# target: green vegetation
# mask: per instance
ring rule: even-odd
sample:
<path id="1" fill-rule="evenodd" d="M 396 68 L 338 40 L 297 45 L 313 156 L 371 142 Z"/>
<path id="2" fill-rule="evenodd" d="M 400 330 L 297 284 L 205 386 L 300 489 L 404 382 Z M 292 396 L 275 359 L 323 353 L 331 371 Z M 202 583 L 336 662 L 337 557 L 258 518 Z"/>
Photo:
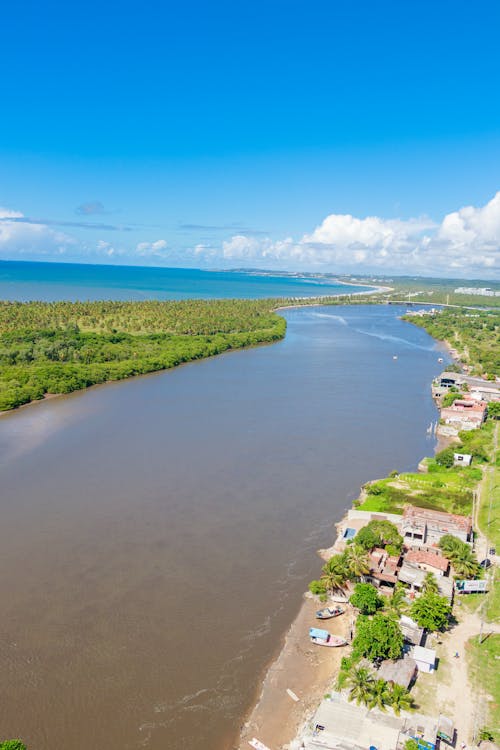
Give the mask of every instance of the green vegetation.
<path id="1" fill-rule="evenodd" d="M 403 539 L 399 533 L 396 526 L 388 521 L 385 520 L 381 521 L 370 521 L 366 526 L 359 530 L 354 539 L 354 545 L 368 551 L 376 547 L 388 546 L 394 554 L 398 554 L 402 550 Z"/>
<path id="2" fill-rule="evenodd" d="M 478 699 L 486 712 L 483 718 L 487 725 L 482 729 L 491 734 L 495 742 L 500 742 L 500 671 L 497 666 L 500 659 L 500 635 L 494 633 L 480 642 L 479 636 L 470 639 L 466 645 L 466 652 L 468 661 L 469 677 L 479 695 Z"/>
<path id="3" fill-rule="evenodd" d="M 446 597 L 442 597 L 430 591 L 416 599 L 411 608 L 410 615 L 420 626 L 432 631 L 443 631 L 447 626 L 451 612 L 451 608 Z"/>
<path id="4" fill-rule="evenodd" d="M 438 595 L 439 591 L 438 583 L 435 575 L 431 572 L 427 572 L 424 578 L 422 589 L 422 593 L 425 595 L 429 594 L 433 594 Z"/>
<path id="5" fill-rule="evenodd" d="M 450 562 L 457 576 L 461 578 L 472 579 L 477 577 L 480 571 L 480 568 L 477 560 L 469 545 L 451 534 L 446 534 L 439 540 L 439 546 L 443 554 Z"/>
<path id="6" fill-rule="evenodd" d="M 359 610 L 362 615 L 368 615 L 375 614 L 375 612 L 383 606 L 383 601 L 376 589 L 371 583 L 357 583 L 354 588 L 354 592 L 350 599 L 350 603 Z"/>
<path id="7" fill-rule="evenodd" d="M 392 595 L 384 600 L 384 612 L 389 616 L 399 620 L 400 615 L 404 613 L 407 610 L 408 606 L 406 599 L 406 588 L 402 583 L 398 582 L 395 586 Z"/>
<path id="8" fill-rule="evenodd" d="M 423 303 L 430 303 L 434 305 L 447 304 L 463 306 L 493 308 L 500 307 L 500 297 L 492 297 L 464 294 L 455 294 L 455 289 L 463 287 L 464 283 L 473 287 L 489 287 L 499 290 L 499 285 L 489 281 L 478 281 L 464 282 L 463 278 L 458 280 L 412 277 L 389 277 L 385 279 L 377 275 L 376 283 L 370 276 L 362 277 L 356 276 L 356 283 L 375 284 L 392 287 L 392 291 L 373 295 L 374 300 L 379 301 L 401 302 L 407 306 L 408 302 L 417 307 Z M 354 283 L 350 277 L 340 277 L 343 281 Z"/>
<path id="9" fill-rule="evenodd" d="M 450 346 L 457 350 L 461 361 L 471 366 L 473 375 L 500 376 L 500 312 L 496 310 L 492 311 L 472 311 L 464 309 L 444 309 L 439 314 L 432 316 L 412 316 L 405 319 L 423 328 L 434 338 L 448 342 Z M 482 304 L 490 307 L 490 301 L 495 300 L 496 306 L 500 305 L 500 298 L 484 298 Z"/>
<path id="10" fill-rule="evenodd" d="M 399 474 L 397 478 L 389 477 L 369 483 L 363 487 L 364 492 L 358 505 L 359 510 L 375 512 L 402 513 L 405 504 L 466 515 L 472 511 L 473 491 L 482 473 L 475 467 L 446 468 L 437 464 L 435 460 L 429 459 L 427 463 L 429 469 L 428 473 L 409 473 Z"/>
<path id="11" fill-rule="evenodd" d="M 409 710 L 412 705 L 412 700 L 407 690 L 398 684 L 386 682 L 382 679 L 375 679 L 373 672 L 368 668 L 351 665 L 345 670 L 341 683 L 349 688 L 349 693 L 348 697 L 350 701 L 355 700 L 358 705 L 362 704 L 371 709 L 375 707 L 385 711 L 387 706 L 391 707 L 395 714 L 399 716 L 401 710 Z"/>
<path id="12" fill-rule="evenodd" d="M 0 743 L 0 750 L 27 750 L 26 746 L 21 740 L 17 739 L 7 740 Z"/>
<path id="13" fill-rule="evenodd" d="M 353 641 L 353 655 L 354 659 L 365 657 L 373 661 L 377 659 L 396 659 L 401 656 L 403 645 L 403 636 L 399 625 L 394 619 L 378 612 L 371 618 L 361 615 L 357 619 L 355 637 Z"/>
<path id="14" fill-rule="evenodd" d="M 271 311 L 278 303 L 272 300 L 220 300 L 198 301 L 189 300 L 174 302 L 92 302 L 18 303 L 0 302 L 0 410 L 11 409 L 49 394 L 66 393 L 95 384 L 174 367 L 184 362 L 215 355 L 227 350 L 271 342 L 284 338 L 286 327 L 285 319 Z"/>
<path id="15" fill-rule="evenodd" d="M 488 548 L 495 548 L 498 555 L 500 548 L 500 452 L 497 451 L 495 461 L 490 462 L 490 465 L 486 471 L 481 490 L 479 511 L 477 520 L 479 528 L 488 541 Z M 497 622 L 500 618 L 500 571 L 496 565 L 493 570 L 488 572 L 490 579 L 489 592 L 483 605 L 486 618 L 492 622 Z M 497 434 L 500 430 L 497 423 L 495 427 Z"/>

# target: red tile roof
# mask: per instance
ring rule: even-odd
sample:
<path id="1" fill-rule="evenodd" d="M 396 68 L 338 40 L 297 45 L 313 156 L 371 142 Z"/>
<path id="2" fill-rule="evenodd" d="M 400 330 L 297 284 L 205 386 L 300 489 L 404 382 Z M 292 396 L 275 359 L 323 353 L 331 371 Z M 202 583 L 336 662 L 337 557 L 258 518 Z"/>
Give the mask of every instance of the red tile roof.
<path id="1" fill-rule="evenodd" d="M 432 552 L 420 551 L 410 551 L 405 556 L 405 561 L 416 564 L 426 564 L 444 572 L 448 571 L 449 561 L 439 554 L 436 554 Z"/>

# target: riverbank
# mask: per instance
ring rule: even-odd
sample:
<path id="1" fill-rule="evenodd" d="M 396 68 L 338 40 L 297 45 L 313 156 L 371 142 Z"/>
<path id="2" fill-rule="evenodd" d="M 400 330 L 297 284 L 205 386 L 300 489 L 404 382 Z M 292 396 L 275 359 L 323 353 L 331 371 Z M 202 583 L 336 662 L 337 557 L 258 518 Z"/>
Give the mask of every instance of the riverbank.
<path id="1" fill-rule="evenodd" d="M 257 702 L 243 725 L 238 746 L 242 750 L 249 747 L 248 741 L 255 737 L 270 748 L 282 748 L 292 741 L 304 723 L 316 709 L 319 702 L 329 690 L 339 670 L 341 658 L 346 653 L 343 648 L 322 648 L 311 644 L 306 636 L 310 627 L 319 627 L 315 615 L 319 605 L 311 596 L 305 595 L 299 612 L 286 635 L 280 653 L 267 670 Z M 331 633 L 348 638 L 352 616 L 351 609 L 347 606 L 346 614 L 328 621 L 328 629 Z M 296 702 L 286 690 L 292 691 L 300 699 Z"/>
<path id="2" fill-rule="evenodd" d="M 308 593 L 304 597 L 301 607 L 286 636 L 278 656 L 268 667 L 257 701 L 244 724 L 237 744 L 238 750 L 246 750 L 251 739 L 256 738 L 271 750 L 291 750 L 300 747 L 300 738 L 325 694 L 333 690 L 339 673 L 342 656 L 347 654 L 343 648 L 330 649 L 317 647 L 310 642 L 307 636 L 309 627 L 319 626 L 314 614 L 319 607 L 318 600 Z M 345 614 L 328 622 L 328 629 L 331 633 L 341 635 L 349 641 L 355 619 L 355 611 L 347 604 Z M 331 547 L 318 550 L 318 555 L 325 563 L 333 555 L 340 551 L 339 545 L 347 521 L 347 513 L 335 523 L 336 536 Z M 447 342 L 443 342 L 450 356 L 458 365 L 460 361 Z M 286 690 L 290 689 L 300 697 L 299 701 L 293 703 Z M 438 441 L 434 450 L 439 450 L 442 446 Z M 361 494 L 366 496 L 366 492 L 362 487 Z"/>

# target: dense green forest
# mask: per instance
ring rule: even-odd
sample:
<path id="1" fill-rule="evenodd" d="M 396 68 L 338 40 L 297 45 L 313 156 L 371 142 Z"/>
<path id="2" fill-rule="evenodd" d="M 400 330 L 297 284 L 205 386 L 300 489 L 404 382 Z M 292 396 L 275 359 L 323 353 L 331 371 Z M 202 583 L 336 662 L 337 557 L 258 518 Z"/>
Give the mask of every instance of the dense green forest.
<path id="1" fill-rule="evenodd" d="M 433 316 L 410 316 L 407 320 L 423 328 L 433 337 L 447 342 L 458 351 L 461 360 L 466 363 L 472 365 L 472 372 L 479 375 L 500 376 L 500 312 L 494 311 L 473 311 L 466 309 L 456 309 L 448 308 Z"/>
<path id="2" fill-rule="evenodd" d="M 66 393 L 95 384 L 169 368 L 192 360 L 214 355 L 232 349 L 276 341 L 285 336 L 286 320 L 272 311 L 279 303 L 275 300 L 218 300 L 200 301 L 188 300 L 171 302 L 86 302 L 20 303 L 0 302 L 0 410 L 11 409 L 49 394 Z"/>

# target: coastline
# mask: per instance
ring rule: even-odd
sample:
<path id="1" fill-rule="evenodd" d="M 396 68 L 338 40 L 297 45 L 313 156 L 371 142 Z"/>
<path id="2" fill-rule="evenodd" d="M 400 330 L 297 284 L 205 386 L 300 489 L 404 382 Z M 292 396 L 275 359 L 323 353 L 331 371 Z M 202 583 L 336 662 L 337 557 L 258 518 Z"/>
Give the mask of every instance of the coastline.
<path id="1" fill-rule="evenodd" d="M 319 605 L 313 596 L 305 593 L 299 611 L 286 633 L 277 657 L 267 667 L 256 702 L 245 718 L 236 747 L 240 750 L 248 749 L 250 740 L 255 737 L 274 750 L 288 746 L 315 711 L 320 700 L 330 689 L 339 670 L 341 659 L 346 653 L 343 648 L 323 648 L 312 645 L 304 635 L 310 627 L 319 625 L 314 615 Z M 346 606 L 346 614 L 328 621 L 328 630 L 334 634 L 348 637 L 352 616 L 350 607 Z M 286 691 L 292 690 L 300 700 L 295 702 Z"/>
<path id="2" fill-rule="evenodd" d="M 8 409 L 0 410 L 0 418 L 3 416 L 48 400 L 80 391 L 85 391 L 91 388 L 154 374 L 195 362 L 235 351 L 270 345 L 286 337 L 286 326 L 282 337 L 275 339 L 267 339 L 246 345 L 240 346 L 231 346 L 217 353 L 189 359 L 167 367 L 163 367 L 125 377 L 118 377 L 105 380 L 72 390 L 67 393 L 46 393 L 41 397 Z M 271 312 L 277 313 L 281 310 L 292 309 L 298 309 L 302 307 L 316 307 L 325 304 L 323 300 L 328 299 L 345 297 L 345 294 L 340 293 L 335 295 L 324 295 L 316 297 L 296 297 L 296 304 L 285 305 L 274 308 L 270 308 Z M 369 291 L 363 291 L 352 293 L 352 295 L 373 295 L 390 289 L 383 287 L 378 287 Z M 314 300 L 308 304 L 309 299 Z"/>
<path id="3" fill-rule="evenodd" d="M 300 609 L 285 636 L 280 651 L 267 668 L 258 697 L 246 716 L 235 750 L 247 750 L 251 738 L 257 738 L 272 750 L 300 750 L 298 736 L 311 719 L 324 695 L 332 688 L 338 675 L 342 656 L 347 655 L 342 648 L 316 648 L 307 641 L 308 628 L 319 624 L 313 615 L 320 605 L 312 594 L 305 591 Z M 353 618 L 353 609 L 347 604 L 345 614 L 328 622 L 328 630 L 337 635 L 343 635 L 348 641 Z M 330 548 L 317 550 L 318 557 L 325 563 L 336 551 L 343 525 L 347 518 L 348 510 L 339 520 L 332 522 L 337 533 Z M 456 364 L 462 364 L 457 353 L 447 341 L 440 341 Z M 305 699 L 295 703 L 287 696 L 287 687 Z M 443 447 L 438 439 L 435 452 Z M 308 651 L 315 650 L 307 663 Z M 321 653 L 314 658 L 317 652 L 330 652 L 325 656 Z M 301 686 L 302 694 L 296 688 L 297 682 Z"/>

